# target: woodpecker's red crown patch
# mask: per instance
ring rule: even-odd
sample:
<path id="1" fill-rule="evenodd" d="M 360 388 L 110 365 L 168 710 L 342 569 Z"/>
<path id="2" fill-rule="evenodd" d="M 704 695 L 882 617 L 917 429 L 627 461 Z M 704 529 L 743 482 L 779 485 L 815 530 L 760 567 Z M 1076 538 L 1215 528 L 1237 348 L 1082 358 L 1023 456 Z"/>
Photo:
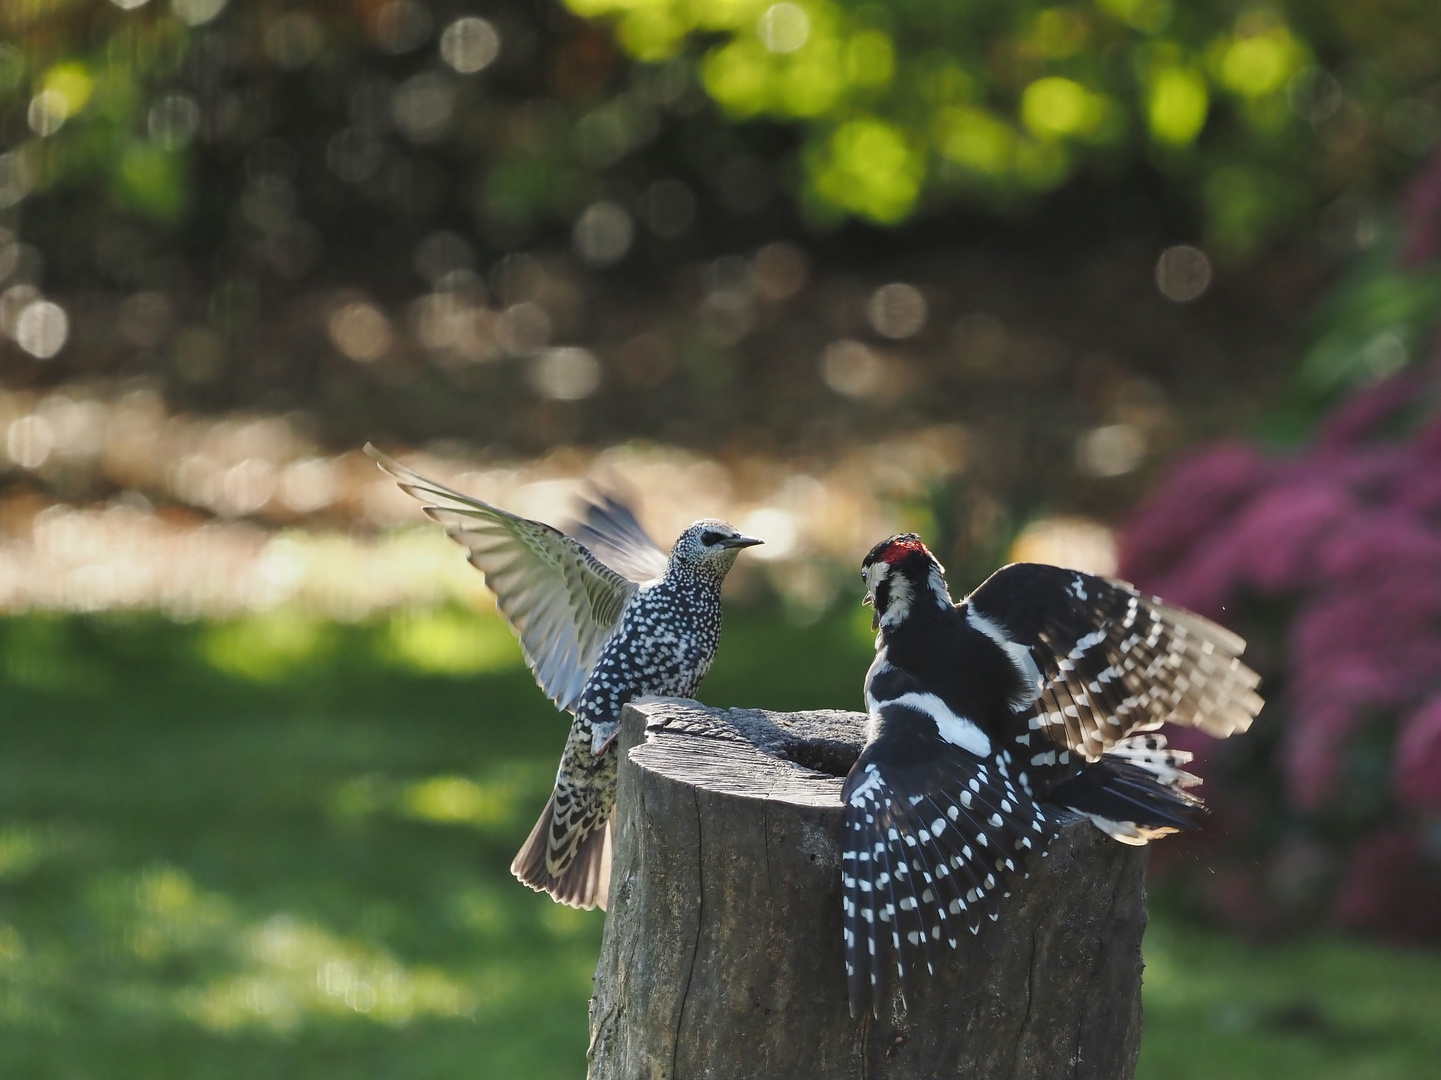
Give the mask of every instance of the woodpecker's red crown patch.
<path id="1" fill-rule="evenodd" d="M 877 544 L 865 562 L 874 562 L 878 559 L 883 562 L 899 562 L 908 555 L 921 554 L 928 558 L 934 558 L 918 536 L 911 532 L 903 532 Z"/>

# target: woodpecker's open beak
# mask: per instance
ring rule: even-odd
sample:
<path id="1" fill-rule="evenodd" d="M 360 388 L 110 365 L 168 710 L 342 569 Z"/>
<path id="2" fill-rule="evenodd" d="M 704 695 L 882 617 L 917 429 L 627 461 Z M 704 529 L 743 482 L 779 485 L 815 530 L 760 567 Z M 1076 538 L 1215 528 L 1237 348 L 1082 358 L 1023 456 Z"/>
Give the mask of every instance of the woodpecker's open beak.
<path id="1" fill-rule="evenodd" d="M 876 610 L 873 615 L 872 626 L 872 631 L 875 632 L 879 629 L 880 619 L 879 611 Z M 861 601 L 864 606 L 873 606 L 873 599 L 871 594 L 867 592 Z"/>
<path id="2" fill-rule="evenodd" d="M 724 538 L 721 542 L 721 546 L 729 548 L 735 548 L 739 549 L 763 544 L 765 542 L 759 539 L 741 535 L 737 536 Z"/>

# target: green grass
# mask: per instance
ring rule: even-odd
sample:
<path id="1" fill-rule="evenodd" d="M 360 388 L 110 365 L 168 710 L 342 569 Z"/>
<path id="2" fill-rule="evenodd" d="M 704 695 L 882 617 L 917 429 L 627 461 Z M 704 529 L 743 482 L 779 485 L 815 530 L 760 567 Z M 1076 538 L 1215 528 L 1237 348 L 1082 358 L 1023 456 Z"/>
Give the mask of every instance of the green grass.
<path id="1" fill-rule="evenodd" d="M 177 624 L 154 616 L 27 616 L 0 620 L 0 1076 L 38 1080 L 319 1078 L 582 1077 L 587 1033 L 586 1007 L 602 917 L 561 908 L 515 884 L 505 868 L 547 793 L 565 724 L 535 689 L 504 626 L 446 610 L 349 627 L 285 614 L 230 622 Z M 1143 1077 L 1430 1077 L 1440 1054 L 1441 959 L 1334 941 L 1261 950 L 1161 919 L 1150 935 Z M 732 618 L 705 696 L 710 702 L 788 708 L 854 705 L 870 648 L 862 611 L 802 629 L 758 616 Z"/>
<path id="2" fill-rule="evenodd" d="M 1283 1080 L 1430 1080 L 1441 1074 L 1441 955 L 1434 951 L 1404 951 L 1354 941 L 1327 939 L 1257 946 L 1217 933 L 1154 919 L 1145 942 L 1144 1031 L 1139 1080 L 1219 1080 L 1250 1077 Z"/>

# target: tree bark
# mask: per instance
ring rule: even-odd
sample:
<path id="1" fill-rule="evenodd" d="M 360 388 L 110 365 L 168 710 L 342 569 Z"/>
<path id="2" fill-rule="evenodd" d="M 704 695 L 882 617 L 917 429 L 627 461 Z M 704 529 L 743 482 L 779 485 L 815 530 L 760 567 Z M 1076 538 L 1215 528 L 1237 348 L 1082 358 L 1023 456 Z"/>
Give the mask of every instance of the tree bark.
<path id="1" fill-rule="evenodd" d="M 776 713 L 707 709 L 693 702 L 652 700 L 625 709 L 619 745 L 621 766 L 609 909 L 591 1007 L 590 1080 L 878 1080 L 932 1077 L 1130 1080 L 1140 1045 L 1145 849 L 1124 847 L 1082 821 L 1068 825 L 1003 906 L 1000 921 L 964 938 L 930 977 L 918 971 L 909 990 L 909 1012 L 883 1020 L 850 1017 L 842 952 L 840 871 L 841 783 L 863 742 L 864 716 L 845 712 Z"/>

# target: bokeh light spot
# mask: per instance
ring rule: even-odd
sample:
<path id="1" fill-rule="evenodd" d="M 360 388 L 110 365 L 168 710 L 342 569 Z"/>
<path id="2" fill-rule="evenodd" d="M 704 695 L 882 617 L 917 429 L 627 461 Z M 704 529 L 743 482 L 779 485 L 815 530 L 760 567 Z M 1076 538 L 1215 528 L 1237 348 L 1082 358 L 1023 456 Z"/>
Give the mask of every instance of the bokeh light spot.
<path id="1" fill-rule="evenodd" d="M 578 401 L 590 396 L 598 390 L 601 380 L 601 366 L 595 356 L 584 348 L 569 346 L 548 349 L 531 362 L 530 381 L 537 392 L 548 399 L 560 401 Z"/>
<path id="2" fill-rule="evenodd" d="M 474 74 L 484 69 L 496 60 L 500 53 L 501 39 L 493 25 L 485 19 L 474 16 L 466 16 L 453 21 L 443 32 L 440 41 L 440 54 L 445 63 L 460 74 Z"/>
<path id="3" fill-rule="evenodd" d="M 55 356 L 64 346 L 69 335 L 69 319 L 64 309 L 49 300 L 36 300 L 21 310 L 16 320 L 14 338 L 22 349 L 39 359 L 49 359 Z"/>
<path id="4" fill-rule="evenodd" d="M 879 390 L 884 371 L 881 362 L 865 344 L 851 339 L 843 339 L 832 343 L 824 351 L 819 365 L 822 379 L 830 389 L 844 396 L 859 399 L 865 398 Z"/>
<path id="5" fill-rule="evenodd" d="M 907 217 L 914 207 L 925 171 L 924 160 L 909 143 L 903 131 L 895 126 L 874 117 L 848 121 L 836 131 L 816 158 L 813 179 L 816 193 L 832 205 L 885 224 L 893 224 Z"/>
<path id="6" fill-rule="evenodd" d="M 1295 73 L 1302 69 L 1306 57 L 1305 50 L 1285 26 L 1277 25 L 1259 33 L 1239 37 L 1226 49 L 1220 64 L 1221 81 L 1229 89 L 1246 98 L 1260 98 L 1281 90 Z"/>
<path id="7" fill-rule="evenodd" d="M 1147 90 L 1146 113 L 1150 132 L 1156 141 L 1173 146 L 1185 146 L 1194 141 L 1204 127 L 1209 107 L 1209 95 L 1205 78 L 1196 70 L 1174 66 L 1160 69 L 1151 75 Z"/>
<path id="8" fill-rule="evenodd" d="M 204 631 L 200 647 L 203 657 L 216 669 L 229 675 L 259 682 L 269 682 L 286 677 L 312 663 L 333 645 L 332 628 L 319 619 L 292 610 L 264 614 L 237 621 L 212 625 Z"/>
<path id="9" fill-rule="evenodd" d="M 29 104 L 26 115 L 27 122 L 31 130 L 42 137 L 47 137 L 59 131 L 69 114 L 65 100 L 57 91 L 45 90 L 33 96 Z"/>
<path id="10" fill-rule="evenodd" d="M 1085 518 L 1060 516 L 1036 520 L 1021 530 L 1012 545 L 1007 558 L 1007 562 L 1036 562 L 1106 576 L 1115 576 L 1118 566 L 1117 543 L 1111 530 L 1101 523 Z"/>
<path id="11" fill-rule="evenodd" d="M 33 184 L 33 171 L 26 153 L 22 148 L 0 154 L 0 209 L 6 209 L 19 203 L 29 192 Z"/>
<path id="12" fill-rule="evenodd" d="M 1086 135 L 1096 131 L 1105 119 L 1106 100 L 1073 80 L 1057 76 L 1038 79 L 1026 87 L 1021 96 L 1020 113 L 1022 121 L 1031 132 L 1041 138 L 1054 138 Z"/>
<path id="13" fill-rule="evenodd" d="M 809 277 L 809 262 L 804 252 L 794 244 L 778 241 L 763 246 L 756 254 L 753 261 L 755 286 L 760 295 L 771 301 L 784 301 L 798 294 L 805 286 Z"/>
<path id="14" fill-rule="evenodd" d="M 326 327 L 336 348 L 352 360 L 368 363 L 378 359 L 389 350 L 393 337 L 388 318 L 375 307 L 367 303 L 357 301 L 343 305 L 331 317 Z"/>
<path id="15" fill-rule="evenodd" d="M 545 347 L 551 339 L 552 325 L 550 317 L 541 305 L 533 301 L 522 301 L 507 307 L 496 322 L 495 331 L 498 342 L 505 351 L 513 356 L 532 356 Z"/>
<path id="16" fill-rule="evenodd" d="M 811 27 L 810 19 L 805 10 L 797 4 L 785 1 L 772 5 L 763 12 L 757 23 L 757 33 L 765 47 L 773 53 L 792 53 L 804 46 L 810 35 Z"/>
<path id="17" fill-rule="evenodd" d="M 758 42 L 738 38 L 728 45 L 707 54 L 702 67 L 702 79 L 707 92 L 731 114 L 740 117 L 752 115 L 764 109 L 769 101 L 771 82 L 771 57 Z"/>
<path id="18" fill-rule="evenodd" d="M 894 339 L 902 339 L 914 336 L 924 328 L 927 315 L 927 304 L 921 292 L 913 286 L 905 283 L 892 283 L 880 287 L 873 293 L 867 305 L 867 317 L 873 329 L 882 336 Z"/>
<path id="19" fill-rule="evenodd" d="M 794 514 L 780 507 L 762 507 L 748 514 L 741 523 L 741 530 L 747 535 L 763 539 L 765 543 L 751 552 L 753 558 L 763 562 L 782 559 L 794 553 L 799 537 L 799 526 Z"/>
<path id="20" fill-rule="evenodd" d="M 227 6 L 228 0 L 171 0 L 171 9 L 176 18 L 186 25 L 192 27 L 200 26 L 214 19 Z"/>
<path id="21" fill-rule="evenodd" d="M 452 606 L 431 611 L 415 611 L 397 614 L 390 622 L 384 648 L 386 659 L 415 671 L 435 675 L 466 676 L 507 669 L 521 664 L 522 656 L 506 625 L 493 617 L 482 618 Z"/>
<path id="22" fill-rule="evenodd" d="M 48 70 L 41 81 L 44 95 L 49 95 L 60 115 L 60 120 L 76 115 L 83 110 L 90 100 L 95 88 L 94 78 L 84 64 L 77 62 L 67 62 L 56 65 Z"/>
<path id="23" fill-rule="evenodd" d="M 10 460 L 27 469 L 39 469 L 45 462 L 54 448 L 54 436 L 50 425 L 43 416 L 30 415 L 13 422 L 6 433 L 5 449 Z"/>
<path id="24" fill-rule="evenodd" d="M 429 143 L 440 139 L 449 130 L 454 110 L 454 89 L 449 78 L 440 72 L 422 72 L 405 81 L 395 93 L 391 103 L 391 116 L 396 126 L 407 138 L 416 143 Z"/>
<path id="25" fill-rule="evenodd" d="M 1076 463 L 1081 472 L 1094 478 L 1109 478 L 1124 475 L 1135 470 L 1144 458 L 1146 448 L 1143 434 L 1133 425 L 1123 423 L 1102 426 L 1082 434 L 1076 443 Z"/>
<path id="26" fill-rule="evenodd" d="M 634 226 L 630 215 L 617 202 L 601 201 L 591 205 L 577 218 L 573 230 L 573 241 L 576 251 L 587 264 L 599 268 L 608 267 L 620 261 L 630 249 L 634 236 Z"/>
<path id="27" fill-rule="evenodd" d="M 1210 260 L 1204 251 L 1189 245 L 1176 245 L 1165 250 L 1158 259 L 1155 271 L 1155 279 L 1160 292 L 1170 300 L 1183 303 L 1195 300 L 1205 293 L 1212 281 L 1212 268 Z"/>
<path id="28" fill-rule="evenodd" d="M 201 118 L 201 110 L 194 98 L 188 94 L 176 90 L 162 95 L 150 108 L 147 118 L 147 127 L 150 138 L 158 145 L 167 150 L 179 150 L 189 144 L 198 129 Z"/>

